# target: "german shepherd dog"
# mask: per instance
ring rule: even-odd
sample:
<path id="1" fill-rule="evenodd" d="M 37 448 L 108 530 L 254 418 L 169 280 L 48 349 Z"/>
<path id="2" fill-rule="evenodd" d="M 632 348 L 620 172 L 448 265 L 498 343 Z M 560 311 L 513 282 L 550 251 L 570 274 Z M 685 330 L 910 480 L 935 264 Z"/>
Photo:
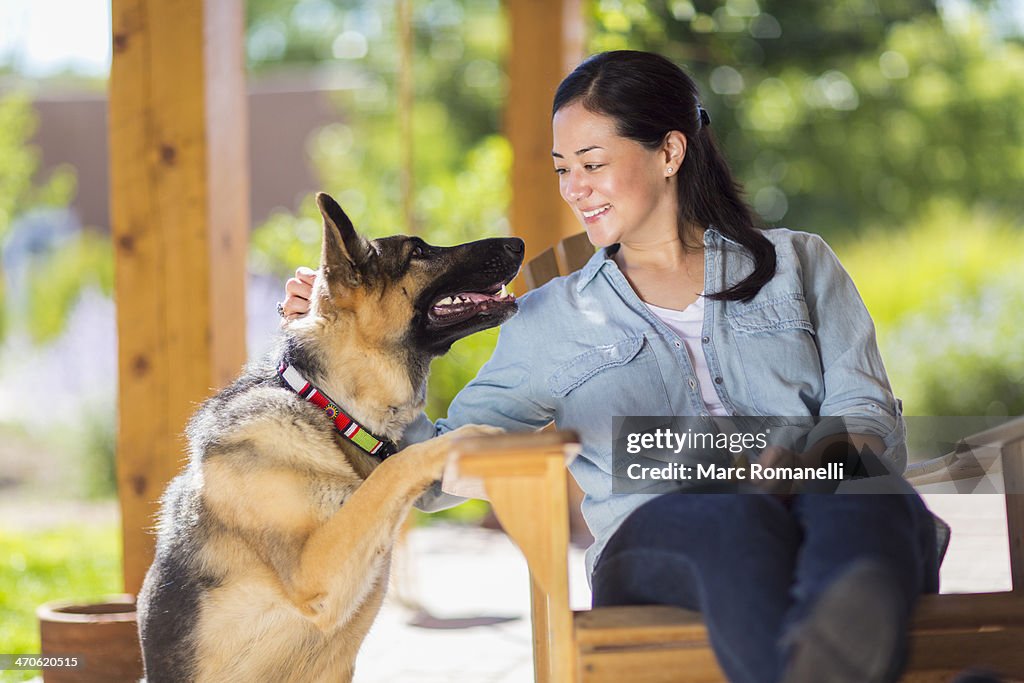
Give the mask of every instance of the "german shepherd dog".
<path id="1" fill-rule="evenodd" d="M 468 426 L 393 453 L 404 430 L 423 410 L 429 362 L 462 336 L 501 324 L 516 312 L 516 301 L 504 288 L 521 266 L 524 250 L 521 239 L 488 239 L 448 248 L 433 247 L 417 237 L 395 236 L 369 241 L 356 232 L 348 217 L 329 195 L 316 196 L 324 223 L 321 264 L 308 315 L 286 324 L 279 344 L 269 357 L 248 366 L 239 380 L 200 406 L 188 425 L 189 463 L 163 494 L 155 558 L 138 598 L 139 631 L 149 683 L 193 681 L 351 681 L 357 651 L 379 610 L 386 588 L 392 548 L 401 524 L 414 502 L 442 474 L 454 436 L 500 432 L 490 427 Z"/>

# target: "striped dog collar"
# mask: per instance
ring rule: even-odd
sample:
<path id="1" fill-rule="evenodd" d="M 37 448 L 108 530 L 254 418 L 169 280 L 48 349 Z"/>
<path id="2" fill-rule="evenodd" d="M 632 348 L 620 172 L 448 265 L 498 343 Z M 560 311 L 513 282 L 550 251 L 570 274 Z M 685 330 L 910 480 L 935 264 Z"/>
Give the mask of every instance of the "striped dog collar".
<path id="1" fill-rule="evenodd" d="M 398 449 L 393 442 L 377 438 L 348 415 L 325 393 L 306 380 L 294 367 L 282 362 L 278 369 L 278 373 L 285 383 L 302 398 L 321 408 L 332 420 L 337 431 L 368 453 L 382 460 L 394 454 Z"/>

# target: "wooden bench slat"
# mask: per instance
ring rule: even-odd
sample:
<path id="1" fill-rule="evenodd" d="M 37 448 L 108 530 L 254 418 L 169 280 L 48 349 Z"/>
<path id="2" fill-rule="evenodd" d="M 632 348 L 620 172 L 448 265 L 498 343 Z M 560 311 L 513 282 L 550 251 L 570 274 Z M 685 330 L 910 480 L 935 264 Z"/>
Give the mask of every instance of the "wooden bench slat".
<path id="1" fill-rule="evenodd" d="M 585 231 L 559 241 L 556 247 L 563 267 L 562 274 L 569 274 L 583 267 L 596 252 Z"/>
<path id="2" fill-rule="evenodd" d="M 641 606 L 604 607 L 574 613 L 574 620 L 577 640 L 581 648 L 589 649 L 667 644 L 704 644 L 708 642 L 706 630 L 699 613 L 670 606 L 652 605 Z M 1004 629 L 1013 630 L 1024 629 L 1024 595 L 1010 592 L 998 592 L 982 594 L 952 594 L 923 596 L 919 601 L 912 623 L 912 636 L 925 640 L 940 632 L 960 634 Z"/>
<path id="3" fill-rule="evenodd" d="M 581 655 L 578 665 L 579 678 L 590 683 L 679 683 L 682 679 L 689 683 L 727 683 L 719 668 L 714 656 L 709 648 L 650 648 L 623 652 L 597 652 Z"/>
<path id="4" fill-rule="evenodd" d="M 581 647 L 597 648 L 604 646 L 639 645 L 677 642 L 707 643 L 706 629 L 699 613 L 670 606 L 658 605 L 641 606 L 604 607 L 574 613 L 577 641 Z"/>
<path id="5" fill-rule="evenodd" d="M 523 267 L 522 272 L 523 278 L 529 290 L 536 289 L 552 279 L 560 275 L 559 269 L 554 248 L 549 248 L 532 259 Z"/>
<path id="6" fill-rule="evenodd" d="M 918 602 L 913 619 L 912 626 L 914 632 L 921 632 L 941 630 L 958 630 L 967 631 L 998 627 L 1020 626 L 1024 628 L 1024 592 L 994 592 L 975 594 L 947 594 L 922 596 Z"/>

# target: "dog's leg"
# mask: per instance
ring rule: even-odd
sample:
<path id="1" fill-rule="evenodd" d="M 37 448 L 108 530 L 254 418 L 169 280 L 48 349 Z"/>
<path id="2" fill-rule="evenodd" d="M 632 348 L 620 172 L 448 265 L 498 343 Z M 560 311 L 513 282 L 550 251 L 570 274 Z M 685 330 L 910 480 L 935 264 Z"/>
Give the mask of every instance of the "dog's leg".
<path id="1" fill-rule="evenodd" d="M 321 631 L 326 632 L 347 621 L 358 607 L 370 586 L 375 560 L 393 545 L 401 523 L 415 501 L 430 484 L 440 477 L 448 458 L 452 438 L 501 432 L 495 428 L 470 425 L 433 439 L 410 446 L 381 463 L 326 523 L 313 532 L 304 545 L 297 568 L 287 585 L 290 599 Z"/>

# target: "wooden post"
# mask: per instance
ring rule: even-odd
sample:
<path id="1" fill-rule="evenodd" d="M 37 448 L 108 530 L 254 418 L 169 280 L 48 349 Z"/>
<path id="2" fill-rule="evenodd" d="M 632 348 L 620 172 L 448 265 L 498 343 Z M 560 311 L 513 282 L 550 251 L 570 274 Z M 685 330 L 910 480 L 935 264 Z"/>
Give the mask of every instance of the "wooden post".
<path id="1" fill-rule="evenodd" d="M 112 0 L 113 56 L 110 81 L 109 108 L 112 237 L 115 247 L 119 371 L 118 482 L 122 513 L 125 591 L 137 593 L 152 557 L 154 517 L 159 496 L 186 459 L 182 431 L 196 404 L 236 375 L 245 359 L 245 256 L 249 227 L 248 126 L 245 85 L 243 0 Z"/>
<path id="2" fill-rule="evenodd" d="M 513 150 L 511 218 L 512 233 L 525 240 L 527 261 L 565 237 L 580 232 L 582 228 L 560 197 L 552 162 L 551 105 L 556 88 L 562 79 L 582 59 L 584 26 L 582 0 L 506 0 L 511 35 L 508 56 L 509 91 L 505 115 L 505 127 Z"/>

